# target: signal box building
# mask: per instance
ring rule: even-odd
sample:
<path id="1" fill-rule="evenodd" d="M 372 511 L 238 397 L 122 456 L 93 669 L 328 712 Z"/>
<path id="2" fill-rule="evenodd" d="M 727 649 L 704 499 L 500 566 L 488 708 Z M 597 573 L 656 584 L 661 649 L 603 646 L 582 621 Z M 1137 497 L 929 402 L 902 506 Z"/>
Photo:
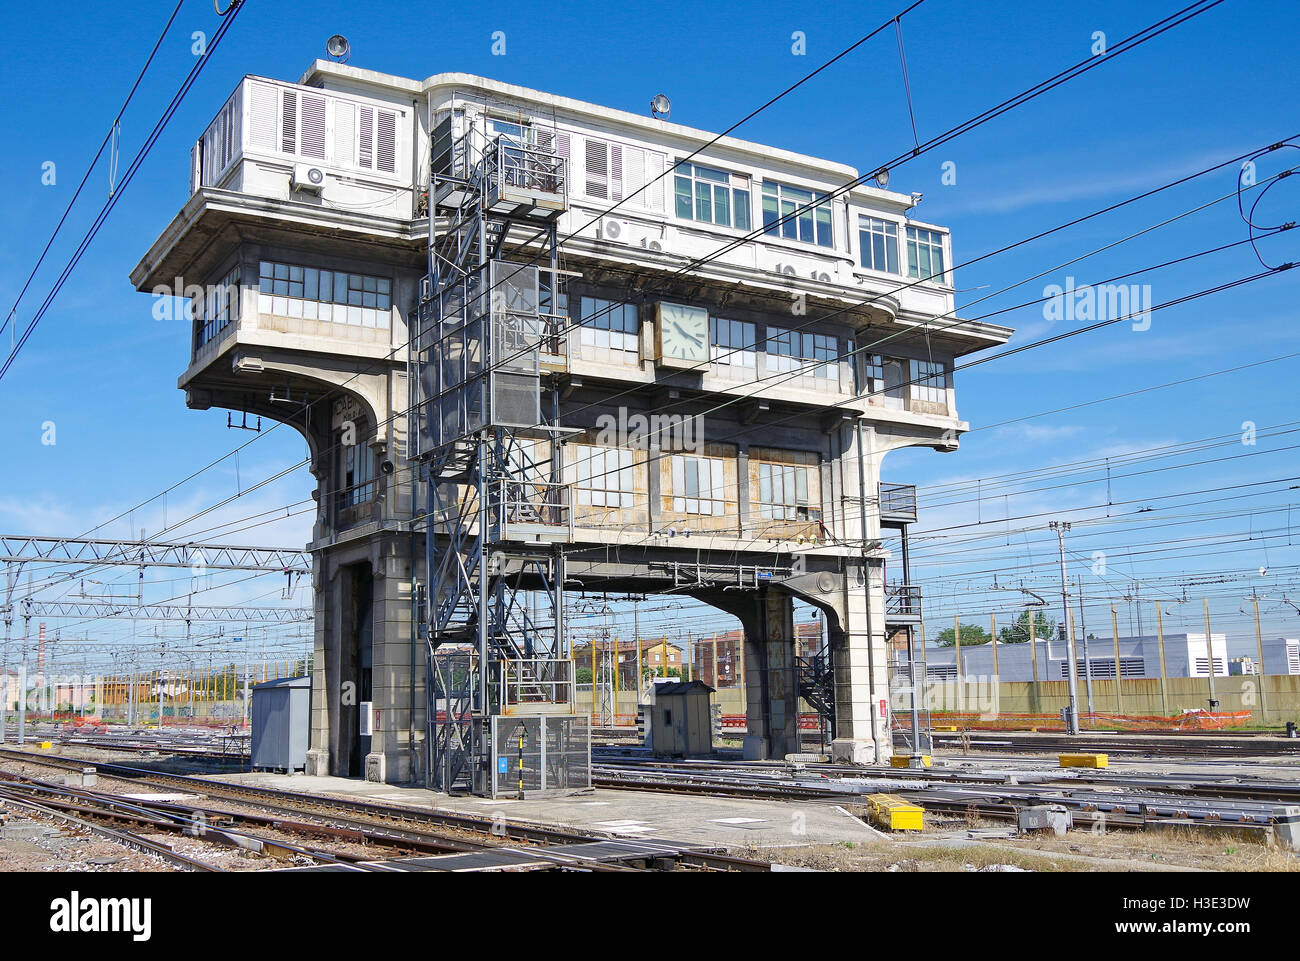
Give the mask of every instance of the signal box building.
<path id="1" fill-rule="evenodd" d="M 955 316 L 952 242 L 945 227 L 927 221 L 911 195 L 887 189 L 845 164 L 466 74 L 440 73 L 419 81 L 318 60 L 295 83 L 249 75 L 232 90 L 190 152 L 189 190 L 130 276 L 140 292 L 191 296 L 195 310 L 177 380 L 189 408 L 244 411 L 289 424 L 307 440 L 318 508 L 311 542 L 316 630 L 309 772 L 441 785 L 456 750 L 481 775 L 491 726 L 446 733 L 450 697 L 432 664 L 440 650 L 465 650 L 480 687 L 465 701 L 471 714 L 564 711 L 565 591 L 686 593 L 740 620 L 748 710 L 747 757 L 778 757 L 799 750 L 794 597 L 824 614 L 837 760 L 871 763 L 891 755 L 887 637 L 919 619 L 919 597 L 886 592 L 882 530 L 915 520 L 914 491 L 881 481 L 886 454 L 904 446 L 953 451 L 968 426 L 958 415 L 952 365 L 961 356 L 1006 342 L 1010 329 Z M 515 585 L 559 599 L 555 623 L 514 622 L 490 612 Z M 478 352 L 479 315 L 493 332 L 490 352 Z M 532 640 L 553 631 L 545 666 Z M 470 497 L 482 497 L 480 514 L 462 510 Z"/>

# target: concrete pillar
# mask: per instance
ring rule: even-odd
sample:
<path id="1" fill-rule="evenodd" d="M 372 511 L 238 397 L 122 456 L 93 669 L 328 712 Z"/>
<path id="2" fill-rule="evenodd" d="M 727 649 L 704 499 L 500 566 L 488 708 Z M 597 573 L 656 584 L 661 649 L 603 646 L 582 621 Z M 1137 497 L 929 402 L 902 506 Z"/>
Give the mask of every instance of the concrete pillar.
<path id="1" fill-rule="evenodd" d="M 757 591 L 709 591 L 696 594 L 700 599 L 737 617 L 741 623 L 744 639 L 736 683 L 744 686 L 747 733 L 743 741 L 744 758 L 754 760 L 780 758 L 798 751 L 798 701 L 793 614 L 793 598 L 788 592 L 763 587 Z"/>
<path id="2" fill-rule="evenodd" d="M 747 733 L 743 743 L 744 758 L 750 760 L 780 758 L 799 751 L 798 724 L 799 720 L 797 678 L 794 666 L 795 640 L 793 617 L 793 597 L 764 589 L 755 596 L 755 616 L 745 623 L 746 645 Z"/>
<path id="3" fill-rule="evenodd" d="M 892 754 L 888 684 L 888 649 L 884 619 L 884 593 L 881 566 L 874 562 L 869 564 L 869 597 L 860 577 L 852 574 L 843 579 L 842 617 L 827 616 L 835 687 L 835 737 L 832 743 L 832 758 L 840 762 L 868 764 L 882 762 Z"/>
<path id="4" fill-rule="evenodd" d="M 359 705 L 363 699 L 356 641 L 361 628 L 354 605 L 354 576 L 370 566 L 371 701 L 374 721 L 369 750 L 360 757 L 360 770 L 354 773 L 374 782 L 408 783 L 414 775 L 409 722 L 411 718 L 411 676 L 415 678 L 415 756 L 422 750 L 424 730 L 423 647 L 417 647 L 415 665 L 411 661 L 411 602 L 412 576 L 409 538 L 405 534 L 361 539 L 356 544 L 320 551 L 316 556 L 314 575 L 316 599 L 311 747 L 307 757 L 306 773 L 351 776 L 352 745 L 359 736 Z"/>
<path id="5" fill-rule="evenodd" d="M 364 758 L 364 777 L 371 782 L 406 783 L 412 779 L 412 753 L 410 749 L 411 687 L 411 564 L 408 539 L 385 538 L 374 550 L 372 696 L 375 714 L 370 753 Z M 423 709 L 423 664 L 415 666 L 416 689 L 416 721 L 422 725 Z M 423 740 L 417 731 L 416 748 Z"/>

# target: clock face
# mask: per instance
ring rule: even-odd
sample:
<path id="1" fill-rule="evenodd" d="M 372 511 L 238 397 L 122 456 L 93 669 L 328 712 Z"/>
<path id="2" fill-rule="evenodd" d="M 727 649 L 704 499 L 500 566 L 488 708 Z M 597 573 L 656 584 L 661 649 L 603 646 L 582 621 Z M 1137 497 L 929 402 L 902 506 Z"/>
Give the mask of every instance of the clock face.
<path id="1" fill-rule="evenodd" d="M 659 303 L 659 333 L 660 361 L 671 364 L 675 361 L 684 366 L 707 361 L 709 353 L 709 335 L 708 312 L 705 308 L 666 303 Z"/>

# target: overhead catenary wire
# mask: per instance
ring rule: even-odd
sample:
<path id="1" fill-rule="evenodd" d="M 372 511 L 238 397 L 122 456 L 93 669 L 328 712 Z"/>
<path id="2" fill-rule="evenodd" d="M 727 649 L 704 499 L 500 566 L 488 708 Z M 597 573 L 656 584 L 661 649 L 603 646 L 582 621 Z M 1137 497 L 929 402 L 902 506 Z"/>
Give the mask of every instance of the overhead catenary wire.
<path id="1" fill-rule="evenodd" d="M 950 140 L 964 132 L 967 125 L 973 124 L 977 126 L 981 123 L 986 122 L 1014 107 L 1056 86 L 1075 75 L 1086 71 L 1124 52 L 1135 47 L 1196 16 L 1218 5 L 1223 0 L 1213 0 L 1207 3 L 1204 1 L 1192 4 L 1184 8 L 1156 23 L 1128 37 L 1112 46 L 1106 55 L 1095 57 L 1091 57 L 1087 60 L 1081 61 L 1040 83 L 984 112 L 984 114 L 978 115 L 957 128 L 953 128 L 931 141 L 924 149 L 930 149 Z M 325 397 L 345 388 L 348 383 L 367 372 L 374 369 L 377 362 L 373 362 L 352 375 L 341 384 L 335 386 L 325 393 Z M 257 435 L 244 445 L 240 445 L 241 448 L 263 436 L 266 436 L 282 425 L 283 421 L 274 425 L 267 431 Z M 733 247 L 734 243 L 710 254 L 702 263 L 720 256 Z M 385 356 L 385 360 L 390 359 L 399 350 L 404 349 L 410 345 L 409 339 L 406 343 L 397 346 Z M 861 177 L 849 183 L 849 187 L 860 182 L 865 182 L 865 178 Z M 798 216 L 803 210 L 802 209 L 792 212 L 791 217 Z M 1165 186 L 1172 186 L 1191 178 L 1189 177 Z M 779 219 L 778 223 L 786 222 L 790 217 Z M 613 208 L 609 208 L 600 216 L 605 216 Z M 889 161 L 896 167 L 899 161 Z M 1107 209 L 1115 209 L 1123 204 L 1119 204 Z M 1087 216 L 1094 216 L 1106 211 L 1101 211 Z M 1008 246 L 1002 250 L 1008 250 L 1017 245 Z M 761 231 L 752 232 L 756 238 Z M 1235 162 L 1239 158 L 1235 158 L 1225 163 Z M 1217 169 L 1225 164 L 1220 164 L 1211 169 Z M 401 414 L 409 413 L 410 407 Z M 1139 198 L 1131 198 L 1127 203 Z M 732 126 L 729 130 L 734 130 L 736 126 Z M 887 26 L 892 19 L 882 26 Z M 1068 224 L 1056 229 L 1063 229 Z M 397 415 L 390 415 L 390 420 Z M 1027 238 L 1026 242 L 1035 238 Z M 909 284 L 900 289 L 913 285 Z M 308 406 L 304 404 L 303 410 Z M 667 170 L 663 176 L 667 176 Z M 916 284 L 922 282 L 918 280 Z M 1196 174 L 1191 176 L 1200 176 Z M 1162 187 L 1157 189 L 1166 189 Z"/>
<path id="2" fill-rule="evenodd" d="M 73 253 L 22 334 L 0 366 L 0 380 L 4 377 L 59 293 L 111 212 L 118 202 L 165 127 L 234 22 L 243 6 L 245 0 L 235 0 L 211 39 L 128 167 L 116 189 L 107 200 Z"/>
<path id="3" fill-rule="evenodd" d="M 0 326 L 1 334 L 14 317 L 20 304 L 63 226 L 67 220 L 105 149 L 120 135 L 120 124 L 158 50 L 180 11 L 184 0 L 179 0 L 158 36 L 99 147 L 92 158 L 60 217 L 18 293 L 9 311 Z"/>

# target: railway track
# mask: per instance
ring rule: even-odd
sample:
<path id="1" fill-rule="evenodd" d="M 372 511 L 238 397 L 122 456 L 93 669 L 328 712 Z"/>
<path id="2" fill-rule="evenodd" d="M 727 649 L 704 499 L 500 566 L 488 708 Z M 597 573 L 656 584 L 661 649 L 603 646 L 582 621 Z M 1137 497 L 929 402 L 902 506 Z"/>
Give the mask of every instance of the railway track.
<path id="1" fill-rule="evenodd" d="M 615 844 L 606 835 L 520 821 L 484 817 L 443 810 L 429 810 L 245 785 L 111 764 L 49 757 L 3 748 L 0 757 L 77 772 L 90 766 L 103 776 L 172 787 L 213 799 L 273 811 L 261 823 L 290 828 L 308 817 L 325 822 L 309 828 L 339 833 L 329 835 L 346 840 L 361 840 L 400 848 L 406 845 L 425 854 L 487 854 L 512 841 L 542 850 L 547 848 L 574 852 L 571 858 L 561 854 L 546 855 L 555 866 L 601 870 L 611 866 L 584 859 L 583 847 Z M 768 863 L 730 856 L 718 850 L 647 839 L 644 857 L 638 859 L 635 843 L 627 842 L 628 861 L 645 860 L 659 865 L 668 860 L 679 865 L 713 871 L 769 871 Z M 480 843 L 428 830 L 432 827 L 492 838 L 492 843 Z M 182 811 L 198 810 L 190 805 L 180 805 Z M 296 816 L 294 821 L 285 821 L 285 814 Z"/>
<path id="2" fill-rule="evenodd" d="M 1137 735 L 1021 735 L 971 731 L 967 740 L 959 734 L 932 734 L 934 746 L 959 751 L 975 750 L 1022 754 L 1076 752 L 1097 752 L 1120 756 L 1156 756 L 1189 758 L 1262 757 L 1300 757 L 1300 740 L 1243 735 L 1223 737 L 1222 732 L 1205 733 L 1186 739 L 1151 734 Z"/>
<path id="3" fill-rule="evenodd" d="M 112 828 L 101 822 L 72 814 L 58 806 L 54 806 L 6 793 L 0 796 L 5 806 L 60 822 L 77 830 L 93 834 L 135 850 L 158 857 L 186 871 L 209 872 L 222 872 L 224 869 L 177 852 L 167 846 L 144 837 L 138 833 Z"/>
<path id="4" fill-rule="evenodd" d="M 1187 773 L 1159 777 L 1083 769 L 998 771 L 878 769 L 819 763 L 796 767 L 766 762 L 680 761 L 629 757 L 610 759 L 608 753 L 594 766 L 599 781 L 609 787 L 725 796 L 860 803 L 871 793 L 896 793 L 932 811 L 1014 819 L 1022 807 L 1049 802 L 1067 807 L 1083 827 L 1101 823 L 1107 828 L 1143 828 L 1181 824 L 1266 833 L 1279 818 L 1278 805 L 1300 804 L 1300 783 Z"/>

